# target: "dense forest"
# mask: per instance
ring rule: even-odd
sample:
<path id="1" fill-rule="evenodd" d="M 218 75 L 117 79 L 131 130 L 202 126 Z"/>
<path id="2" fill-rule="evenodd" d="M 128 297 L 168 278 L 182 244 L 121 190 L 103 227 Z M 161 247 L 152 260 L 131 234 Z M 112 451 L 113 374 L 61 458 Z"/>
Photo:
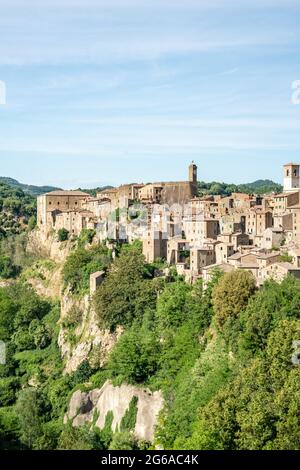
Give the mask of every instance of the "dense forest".
<path id="1" fill-rule="evenodd" d="M 274 182 L 270 180 L 258 180 L 252 183 L 240 184 L 240 185 L 215 182 L 208 183 L 202 182 L 198 182 L 198 192 L 200 196 L 209 195 L 217 195 L 228 196 L 232 193 L 238 193 L 255 194 L 260 195 L 272 193 L 280 193 L 283 189 L 281 185 Z"/>
<path id="2" fill-rule="evenodd" d="M 36 198 L 23 192 L 20 188 L 15 188 L 0 182 L 0 278 L 7 279 L 11 277 L 15 277 L 19 271 L 22 263 L 21 259 L 24 254 L 24 244 L 26 244 L 26 233 L 34 229 L 36 222 Z"/>
<path id="3" fill-rule="evenodd" d="M 22 232 L 28 225 L 32 227 L 35 223 L 36 209 L 36 199 L 30 195 L 24 193 L 22 189 L 12 187 L 4 183 L 0 183 L 0 237 L 15 235 Z"/>
<path id="4" fill-rule="evenodd" d="M 121 248 L 114 262 L 106 248 L 101 245 L 86 249 L 86 256 L 79 245 L 68 257 L 62 275 L 62 282 L 69 283 L 78 295 L 85 290 L 89 271 L 106 268 L 106 280 L 97 290 L 93 301 L 100 325 L 113 331 L 121 324 L 124 331 L 104 367 L 95 368 L 85 360 L 75 373 L 62 375 L 63 365 L 57 343 L 60 310 L 59 303 L 40 298 L 22 279 L 0 289 L 0 339 L 6 343 L 7 363 L 0 366 L 0 446 L 4 449 L 146 449 L 150 444 L 137 442 L 131 431 L 135 417 L 133 409 L 118 433 L 113 435 L 108 425 L 101 432 L 95 426 L 76 428 L 62 421 L 72 392 L 77 389 L 88 390 L 101 386 L 109 378 L 116 384 L 127 383 L 164 392 L 165 404 L 156 433 L 155 444 L 167 449 L 300 449 L 300 432 L 298 418 L 300 407 L 299 381 L 300 373 L 294 342 L 300 340 L 300 282 L 291 277 L 278 284 L 270 280 L 258 291 L 251 273 L 239 271 L 228 274 L 216 271 L 212 280 L 205 289 L 200 281 L 192 286 L 187 284 L 172 270 L 167 278 L 153 276 L 157 266 L 145 264 L 139 243 Z M 72 319 L 72 329 L 81 319 L 75 315 Z"/>

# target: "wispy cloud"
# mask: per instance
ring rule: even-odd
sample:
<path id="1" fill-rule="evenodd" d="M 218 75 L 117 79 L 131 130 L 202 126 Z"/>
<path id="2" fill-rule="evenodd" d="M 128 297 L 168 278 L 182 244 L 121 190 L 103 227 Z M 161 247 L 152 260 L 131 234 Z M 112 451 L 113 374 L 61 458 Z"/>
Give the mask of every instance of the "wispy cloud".
<path id="1" fill-rule="evenodd" d="M 130 179 L 136 167 L 128 163 L 141 158 L 149 173 L 156 165 L 162 179 L 170 176 L 170 163 L 176 158 L 178 162 L 203 157 L 203 165 L 213 173 L 219 169 L 208 154 L 226 160 L 222 168 L 226 172 L 233 157 L 256 156 L 262 166 L 264 154 L 295 160 L 299 154 L 300 107 L 291 105 L 291 82 L 300 78 L 299 60 L 300 44 L 299 17 L 299 0 L 67 0 L 0 0 L 0 79 L 7 83 L 7 106 L 0 109 L 0 155 L 3 172 L 9 173 L 13 160 L 20 174 L 39 165 L 44 172 L 43 161 L 52 180 L 58 177 L 54 162 L 66 162 L 60 166 L 61 180 L 69 174 L 72 160 L 72 174 L 87 181 L 89 172 L 94 176 L 95 172 L 91 165 L 99 163 L 98 172 L 105 181 L 112 175 L 118 182 Z M 87 158 L 90 165 L 83 165 Z M 160 164 L 153 165 L 154 158 Z"/>
<path id="2" fill-rule="evenodd" d="M 188 8 L 201 9 L 230 8 L 262 8 L 300 6 L 298 0 L 214 0 L 42 0 L 25 0 L 1 0 L 1 7 L 34 8 L 32 7 L 58 9 L 67 8 L 92 8 L 96 9 L 109 8 L 163 8 L 172 7 L 185 9 Z"/>

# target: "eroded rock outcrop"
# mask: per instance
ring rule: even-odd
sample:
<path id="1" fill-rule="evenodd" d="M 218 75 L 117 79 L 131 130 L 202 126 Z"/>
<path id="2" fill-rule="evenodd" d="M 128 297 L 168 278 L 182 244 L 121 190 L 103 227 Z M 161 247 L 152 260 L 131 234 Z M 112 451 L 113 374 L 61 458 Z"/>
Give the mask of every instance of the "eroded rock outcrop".
<path id="1" fill-rule="evenodd" d="M 105 363 L 113 347 L 122 333 L 121 327 L 116 332 L 112 333 L 108 330 L 99 329 L 97 316 L 92 308 L 89 295 L 81 299 L 76 299 L 69 293 L 65 293 L 61 302 L 61 310 L 60 331 L 58 341 L 62 357 L 65 361 L 65 373 L 75 372 L 83 361 L 88 360 L 92 367 L 102 367 Z M 79 312 L 80 320 L 77 327 L 71 333 L 71 329 L 68 325 L 68 319 L 74 310 Z"/>
<path id="2" fill-rule="evenodd" d="M 146 389 L 142 389 L 129 385 L 124 384 L 119 387 L 114 386 L 108 380 L 101 389 L 96 389 L 89 392 L 82 392 L 79 390 L 74 393 L 70 401 L 68 411 L 65 417 L 65 424 L 70 420 L 75 428 L 95 421 L 95 426 L 102 430 L 105 426 L 107 414 L 113 412 L 113 419 L 111 427 L 113 432 L 117 431 L 120 427 L 122 420 L 128 409 L 133 398 L 137 397 L 137 414 L 134 433 L 137 438 L 142 441 L 153 442 L 154 436 L 155 428 L 159 414 L 163 406 L 163 400 L 161 392 L 159 391 L 153 393 Z"/>
<path id="3" fill-rule="evenodd" d="M 62 243 L 57 239 L 57 235 L 53 233 L 46 232 L 42 230 L 36 229 L 30 233 L 28 238 L 27 251 L 36 254 L 40 257 L 50 258 L 54 261 L 59 263 L 64 262 L 74 247 L 74 242 L 71 240 Z"/>

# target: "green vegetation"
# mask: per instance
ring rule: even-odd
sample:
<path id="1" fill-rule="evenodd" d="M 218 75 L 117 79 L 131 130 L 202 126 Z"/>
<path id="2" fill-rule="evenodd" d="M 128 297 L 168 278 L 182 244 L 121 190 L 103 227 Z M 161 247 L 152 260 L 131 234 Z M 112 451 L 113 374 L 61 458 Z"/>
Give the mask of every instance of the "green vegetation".
<path id="1" fill-rule="evenodd" d="M 22 190 L 27 196 L 27 194 L 34 197 L 38 196 L 45 193 L 60 189 L 55 187 L 49 186 L 37 186 L 24 184 L 12 178 L 6 177 L 0 177 L 0 183 L 10 186 L 10 187 L 15 189 Z"/>
<path id="2" fill-rule="evenodd" d="M 77 301 L 88 292 L 90 273 L 105 269 L 106 277 L 94 295 L 93 303 L 100 325 L 114 332 L 121 325 L 123 332 L 104 366 L 100 367 L 97 349 L 71 374 L 62 375 L 64 367 L 57 344 L 59 328 L 63 326 L 70 341 L 76 343 L 75 329 L 82 323 L 83 311 L 75 306 L 61 322 L 59 303 L 40 298 L 25 280 L 56 268 L 50 260 L 35 260 L 26 266 L 17 281 L 11 267 L 20 266 L 24 256 L 20 239 L 6 238 L 1 252 L 0 270 L 10 281 L 8 286 L 0 288 L 0 340 L 6 343 L 6 365 L 0 365 L 0 449 L 36 449 L 135 450 L 149 447 L 149 443 L 137 442 L 133 433 L 137 417 L 137 398 L 133 398 L 116 433 L 112 432 L 113 411 L 107 414 L 104 429 L 100 431 L 95 425 L 98 417 L 96 412 L 92 424 L 74 429 L 70 423 L 64 424 L 64 417 L 70 398 L 75 390 L 89 390 L 102 387 L 108 378 L 116 385 L 127 383 L 139 387 L 162 391 L 165 401 L 156 431 L 155 444 L 167 449 L 224 450 L 300 450 L 299 412 L 300 408 L 298 352 L 294 343 L 300 340 L 300 281 L 290 276 L 280 283 L 270 280 L 257 290 L 252 275 L 244 270 L 226 274 L 216 270 L 205 289 L 201 281 L 190 286 L 174 272 L 166 278 L 154 277 L 159 264 L 148 265 L 142 256 L 140 243 L 116 247 L 116 260 L 106 246 L 93 244 L 94 231 L 84 231 L 65 263 L 62 273 L 64 285 Z"/>
<path id="3" fill-rule="evenodd" d="M 36 212 L 36 200 L 31 196 L 24 193 L 20 188 L 13 188 L 4 183 L 0 183 L 0 238 L 6 237 L 19 234 L 27 228 L 32 229 L 34 226 L 34 219 Z"/>
<path id="4" fill-rule="evenodd" d="M 236 318 L 245 307 L 251 297 L 255 293 L 256 287 L 256 283 L 252 274 L 247 271 L 238 271 L 236 272 L 232 272 L 223 277 L 215 288 L 213 294 L 213 303 L 215 314 L 215 319 L 221 328 L 226 322 Z"/>
<path id="5" fill-rule="evenodd" d="M 19 275 L 21 271 L 31 265 L 35 260 L 35 256 L 26 252 L 27 237 L 27 233 L 25 232 L 18 235 L 13 235 L 0 239 L 0 278 L 5 279 L 14 278 Z"/>
<path id="6" fill-rule="evenodd" d="M 135 318 L 143 316 L 144 312 L 155 308 L 157 295 L 161 287 L 159 280 L 152 281 L 152 274 L 149 266 L 145 265 L 144 258 L 141 252 L 140 245 L 135 244 L 128 248 L 121 249 L 120 255 L 115 261 L 112 267 L 103 283 L 96 293 L 94 300 L 94 305 L 99 317 L 99 322 L 102 327 L 114 330 L 118 325 L 127 326 L 131 324 Z"/>
<path id="7" fill-rule="evenodd" d="M 69 238 L 69 231 L 64 228 L 58 230 L 58 239 L 60 242 L 64 242 L 68 240 Z"/>
<path id="8" fill-rule="evenodd" d="M 201 182 L 198 183 L 198 190 L 199 196 L 210 195 L 217 195 L 228 196 L 234 193 L 240 193 L 255 194 L 259 195 L 268 194 L 273 192 L 278 193 L 282 192 L 282 186 L 270 180 L 258 180 L 252 183 L 237 185 L 217 182 L 213 182 L 209 183 Z"/>
<path id="9" fill-rule="evenodd" d="M 288 255 L 288 253 L 283 253 L 280 257 L 280 261 L 283 262 L 292 263 L 293 261 L 293 257 Z"/>
<path id="10" fill-rule="evenodd" d="M 94 197 L 96 197 L 97 193 L 99 193 L 103 191 L 113 189 L 113 186 L 109 186 L 109 185 L 107 186 L 99 187 L 91 189 L 86 189 L 78 188 L 78 190 L 82 191 L 89 194 Z"/>
<path id="11" fill-rule="evenodd" d="M 63 268 L 62 276 L 64 288 L 69 287 L 73 293 L 80 294 L 88 293 L 89 289 L 90 274 L 107 269 L 111 262 L 111 252 L 105 245 L 96 245 L 88 248 L 84 248 L 80 246 L 70 254 Z"/>
<path id="12" fill-rule="evenodd" d="M 137 407 L 138 403 L 138 399 L 137 397 L 133 397 L 130 404 L 128 409 L 125 414 L 121 422 L 120 429 L 121 432 L 130 432 L 134 431 L 136 423 L 138 409 Z"/>
<path id="13" fill-rule="evenodd" d="M 280 284 L 270 281 L 257 291 L 252 275 L 242 270 L 223 275 L 217 271 L 207 289 L 203 290 L 201 282 L 193 286 L 189 286 L 179 279 L 162 282 L 155 302 L 148 302 L 147 307 L 128 316 L 128 308 L 114 310 L 114 303 L 110 307 L 111 327 L 115 327 L 114 317 L 117 313 L 118 324 L 123 324 L 125 332 L 111 354 L 108 366 L 109 373 L 116 385 L 125 382 L 163 390 L 166 404 L 156 434 L 156 443 L 167 449 L 284 449 L 300 447 L 297 412 L 300 407 L 300 399 L 297 390 L 298 366 L 292 363 L 293 344 L 300 336 L 299 310 L 300 282 L 293 278 L 287 278 Z M 146 280 L 140 265 L 138 253 L 130 253 L 134 260 L 128 270 L 139 274 L 134 280 L 137 286 L 144 282 L 155 283 L 156 279 Z M 122 277 L 125 269 L 121 262 L 120 271 L 115 269 L 111 275 L 118 276 L 119 288 L 126 286 L 126 281 Z M 104 284 L 96 294 L 96 299 L 107 293 Z M 103 318 L 104 305 L 96 303 L 96 307 L 100 305 L 99 316 Z M 284 410 L 281 405 L 283 399 L 286 404 Z"/>

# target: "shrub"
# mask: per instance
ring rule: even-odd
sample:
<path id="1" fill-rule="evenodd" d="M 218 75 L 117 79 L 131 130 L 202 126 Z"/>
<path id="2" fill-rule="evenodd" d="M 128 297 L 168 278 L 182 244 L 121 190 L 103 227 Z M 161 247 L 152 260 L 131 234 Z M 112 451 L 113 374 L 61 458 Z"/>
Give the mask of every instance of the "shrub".
<path id="1" fill-rule="evenodd" d="M 133 327 L 132 329 L 124 333 L 111 353 L 110 360 L 108 366 L 113 378 L 118 377 L 122 380 L 132 384 L 146 382 L 156 371 L 158 367 L 160 344 L 157 337 L 151 332 L 144 333 L 139 327 Z"/>
<path id="2" fill-rule="evenodd" d="M 63 228 L 59 230 L 58 231 L 58 239 L 60 242 L 64 242 L 68 240 L 69 238 L 69 231 L 67 229 Z"/>
<path id="3" fill-rule="evenodd" d="M 73 292 L 83 294 L 89 291 L 89 287 L 90 275 L 95 272 L 105 270 L 107 269 L 111 262 L 111 253 L 109 249 L 102 245 L 98 245 L 89 249 L 79 248 L 72 252 L 67 259 L 62 272 L 62 277 L 65 287 L 69 286 Z"/>

